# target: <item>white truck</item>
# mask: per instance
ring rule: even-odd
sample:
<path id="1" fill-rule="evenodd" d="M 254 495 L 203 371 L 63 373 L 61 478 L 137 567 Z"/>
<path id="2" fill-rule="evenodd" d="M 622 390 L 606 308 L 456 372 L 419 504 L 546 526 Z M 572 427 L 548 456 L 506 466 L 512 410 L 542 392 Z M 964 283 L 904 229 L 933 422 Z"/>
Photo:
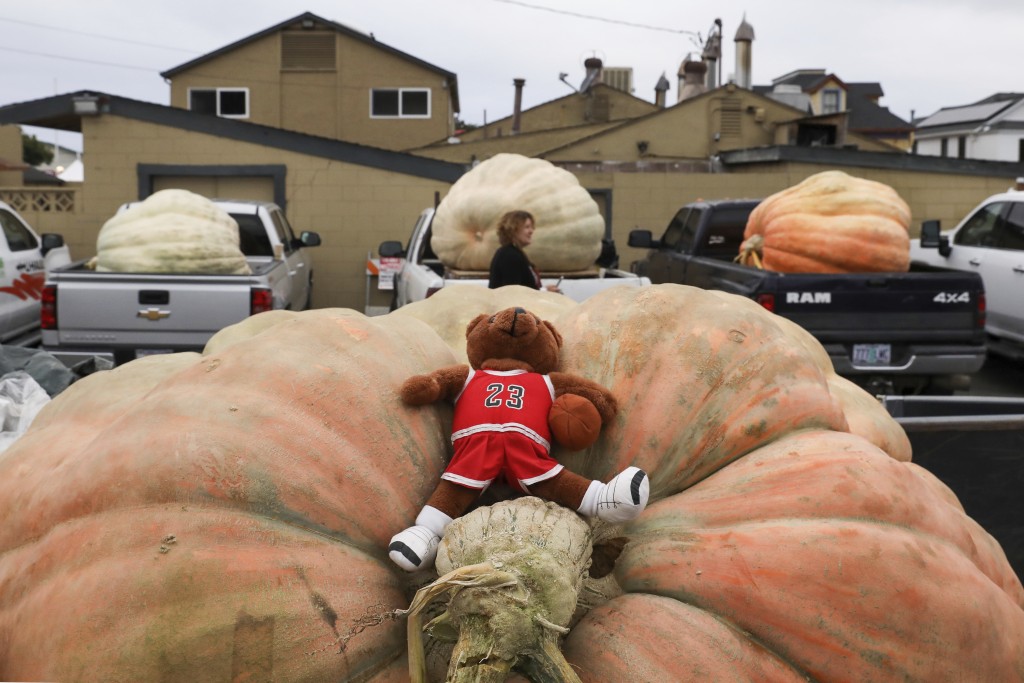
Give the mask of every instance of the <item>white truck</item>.
<path id="1" fill-rule="evenodd" d="M 309 247 L 319 246 L 321 239 L 317 232 L 303 232 L 297 237 L 280 207 L 270 202 L 239 200 L 211 200 L 238 222 L 241 249 L 253 273 L 249 275 L 230 275 L 99 272 L 90 268 L 84 260 L 50 271 L 42 288 L 42 348 L 69 366 L 96 356 L 120 364 L 144 355 L 202 349 L 212 334 L 253 314 L 273 309 L 303 310 L 311 306 L 313 266 Z M 119 211 L 132 206 L 126 203 Z"/>
<path id="2" fill-rule="evenodd" d="M 8 346 L 36 346 L 41 340 L 40 325 L 41 297 L 46 272 L 56 267 L 70 263 L 70 256 L 62 236 L 50 233 L 39 236 L 18 213 L 14 208 L 0 201 L 0 226 L 3 232 L 0 242 L 0 344 Z"/>
<path id="3" fill-rule="evenodd" d="M 470 284 L 488 287 L 488 272 L 454 270 L 447 267 L 437 258 L 430 246 L 431 229 L 435 208 L 428 208 L 421 212 L 414 226 L 408 244 L 404 247 L 399 241 L 384 241 L 377 250 L 381 258 L 401 258 L 402 262 L 395 276 L 391 310 L 412 302 L 424 300 L 449 284 Z M 580 271 L 544 273 L 542 279 L 544 285 L 557 284 L 563 294 L 576 301 L 581 301 L 612 286 L 628 286 L 637 287 L 650 285 L 650 279 L 614 267 L 617 261 L 612 243 L 605 241 L 605 249 L 592 268 Z"/>
<path id="4" fill-rule="evenodd" d="M 939 221 L 926 221 L 922 224 L 921 237 L 911 241 L 911 261 L 978 273 L 984 282 L 986 301 L 986 316 L 985 329 L 988 335 L 988 348 L 991 352 L 1017 359 L 1024 359 L 1024 236 L 1024 191 L 1012 190 L 986 198 L 974 209 L 948 234 L 942 234 Z"/>

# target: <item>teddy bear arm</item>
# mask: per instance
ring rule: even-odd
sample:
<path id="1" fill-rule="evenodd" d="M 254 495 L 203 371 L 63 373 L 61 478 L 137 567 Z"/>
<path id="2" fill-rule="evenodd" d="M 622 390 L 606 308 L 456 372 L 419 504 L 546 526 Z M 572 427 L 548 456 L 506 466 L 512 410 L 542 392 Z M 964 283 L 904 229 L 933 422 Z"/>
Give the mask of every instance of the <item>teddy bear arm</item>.
<path id="1" fill-rule="evenodd" d="M 463 386 L 468 375 L 468 365 L 443 367 L 428 374 L 411 376 L 404 381 L 400 390 L 400 395 L 403 402 L 409 405 L 426 405 L 442 399 L 452 399 Z"/>
<path id="2" fill-rule="evenodd" d="M 606 424 L 614 418 L 618 410 L 617 402 L 614 396 L 604 387 L 588 379 L 567 373 L 555 372 L 550 374 L 556 398 L 564 394 L 575 394 L 587 399 L 593 403 L 601 417 L 602 424 Z"/>

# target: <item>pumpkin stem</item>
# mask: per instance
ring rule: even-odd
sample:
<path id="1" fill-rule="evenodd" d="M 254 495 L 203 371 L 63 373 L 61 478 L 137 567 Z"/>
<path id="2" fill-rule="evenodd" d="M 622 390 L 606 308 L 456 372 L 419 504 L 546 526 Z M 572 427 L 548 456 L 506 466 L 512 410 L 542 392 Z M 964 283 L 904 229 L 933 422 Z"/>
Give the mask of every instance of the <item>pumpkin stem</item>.
<path id="1" fill-rule="evenodd" d="M 752 236 L 743 242 L 740 247 L 740 254 L 733 260 L 743 265 L 756 267 L 758 269 L 763 269 L 762 257 L 764 244 L 764 240 L 763 236 L 758 234 Z"/>
<path id="2" fill-rule="evenodd" d="M 559 651 L 558 639 L 567 632 L 591 560 L 591 529 L 576 513 L 538 498 L 528 497 L 480 508 L 452 522 L 438 550 L 437 569 L 448 573 L 417 592 L 408 611 L 410 677 L 414 683 L 427 681 L 423 641 L 422 614 L 431 601 L 443 595 L 450 595 L 447 613 L 435 622 L 458 630 L 458 638 L 448 665 L 448 683 L 500 683 L 515 666 L 524 669 L 537 683 L 579 683 L 579 679 Z"/>

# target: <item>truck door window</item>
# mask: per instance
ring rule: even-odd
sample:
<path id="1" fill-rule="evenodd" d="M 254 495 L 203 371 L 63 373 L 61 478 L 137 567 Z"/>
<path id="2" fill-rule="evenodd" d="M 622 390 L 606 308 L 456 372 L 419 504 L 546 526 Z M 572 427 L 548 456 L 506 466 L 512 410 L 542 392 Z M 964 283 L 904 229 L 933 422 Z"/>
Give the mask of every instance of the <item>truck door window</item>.
<path id="1" fill-rule="evenodd" d="M 231 214 L 239 225 L 240 249 L 245 256 L 272 256 L 273 252 L 267 234 L 266 229 L 260 219 L 254 215 L 244 214 Z"/>
<path id="2" fill-rule="evenodd" d="M 746 225 L 751 209 L 735 208 L 725 208 L 712 213 L 710 224 L 707 231 L 707 242 L 704 253 L 711 258 L 731 261 L 738 255 Z"/>
<path id="3" fill-rule="evenodd" d="M 284 215 L 278 211 L 271 211 L 271 217 L 273 222 L 279 239 L 283 245 L 286 253 L 292 253 L 296 249 L 297 242 L 291 227 Z"/>
<path id="4" fill-rule="evenodd" d="M 683 208 L 673 218 L 662 237 L 661 242 L 662 246 L 678 250 L 687 250 L 693 245 L 697 229 L 699 225 L 703 210 L 695 208 Z"/>
<path id="5" fill-rule="evenodd" d="M 0 225 L 2 225 L 3 233 L 11 251 L 22 251 L 34 249 L 38 247 L 38 242 L 35 237 L 25 226 L 21 221 L 10 212 L 0 208 Z"/>
<path id="6" fill-rule="evenodd" d="M 1024 250 L 1024 202 L 1016 202 L 1010 204 L 999 243 L 1000 248 L 1011 250 Z"/>
<path id="7" fill-rule="evenodd" d="M 689 208 L 683 208 L 678 211 L 670 222 L 663 235 L 660 241 L 662 246 L 668 248 L 676 248 L 682 236 L 686 217 L 690 212 Z"/>
<path id="8" fill-rule="evenodd" d="M 681 237 L 678 248 L 682 251 L 691 251 L 696 241 L 697 230 L 700 224 L 704 209 L 692 209 L 686 219 L 683 228 Z"/>
<path id="9" fill-rule="evenodd" d="M 420 262 L 432 261 L 439 260 L 432 248 L 431 244 L 432 230 L 429 225 L 421 241 L 420 248 L 420 252 L 417 259 Z"/>
<path id="10" fill-rule="evenodd" d="M 1005 203 L 998 202 L 984 206 L 971 216 L 957 232 L 953 244 L 967 246 L 995 247 L 997 243 L 997 234 L 1002 231 L 1003 215 L 1006 208 Z"/>

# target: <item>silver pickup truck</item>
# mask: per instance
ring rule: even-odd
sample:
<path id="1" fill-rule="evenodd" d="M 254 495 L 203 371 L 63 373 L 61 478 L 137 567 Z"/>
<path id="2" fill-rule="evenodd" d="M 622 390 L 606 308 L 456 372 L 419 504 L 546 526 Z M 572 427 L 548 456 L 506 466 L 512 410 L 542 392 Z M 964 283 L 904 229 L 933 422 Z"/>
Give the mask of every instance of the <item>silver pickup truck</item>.
<path id="1" fill-rule="evenodd" d="M 382 258 L 403 258 L 401 266 L 394 279 L 394 294 L 391 305 L 392 310 L 412 302 L 424 300 L 449 284 L 468 284 L 488 287 L 488 272 L 472 271 L 458 271 L 447 268 L 436 256 L 430 246 L 431 228 L 435 209 L 429 208 L 421 212 L 414 226 L 407 247 L 396 241 L 384 241 L 377 250 Z M 610 243 L 605 242 L 606 250 L 591 269 L 562 273 L 544 273 L 542 279 L 543 285 L 556 284 L 564 295 L 576 301 L 581 301 L 610 287 L 617 286 L 639 287 L 652 284 L 650 279 L 613 267 L 617 258 L 610 253 Z"/>
<path id="2" fill-rule="evenodd" d="M 1024 359 L 1024 297 L 1021 293 L 1024 282 L 1024 191 L 1012 190 L 986 198 L 948 234 L 941 234 L 938 221 L 927 221 L 922 224 L 921 239 L 911 240 L 911 262 L 976 273 L 983 279 L 986 297 L 986 324 L 989 351 L 1013 358 Z"/>
<path id="3" fill-rule="evenodd" d="M 231 215 L 239 225 L 240 246 L 253 273 L 249 275 L 170 274 L 97 272 L 81 260 L 49 272 L 42 290 L 42 347 L 69 366 L 95 356 L 120 364 L 144 355 L 202 349 L 212 334 L 251 315 L 271 309 L 302 310 L 311 306 L 313 267 L 309 248 L 321 244 L 318 232 L 304 232 L 297 237 L 279 206 L 269 202 L 213 199 L 213 203 Z"/>

